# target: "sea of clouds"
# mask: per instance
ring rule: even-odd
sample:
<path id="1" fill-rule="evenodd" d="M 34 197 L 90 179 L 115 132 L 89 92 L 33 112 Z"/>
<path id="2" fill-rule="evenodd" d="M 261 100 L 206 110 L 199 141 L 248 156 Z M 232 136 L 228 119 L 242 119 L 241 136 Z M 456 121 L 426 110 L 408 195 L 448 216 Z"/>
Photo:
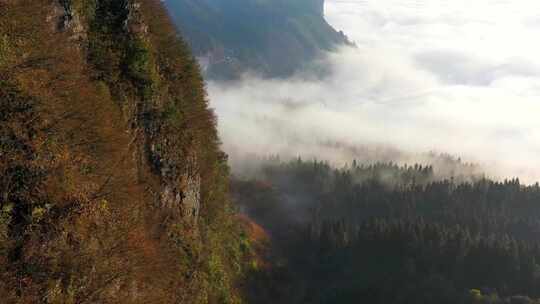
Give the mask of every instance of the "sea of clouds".
<path id="1" fill-rule="evenodd" d="M 248 74 L 238 83 L 208 83 L 210 102 L 218 114 L 220 132 L 225 150 L 230 154 L 233 168 L 240 165 L 247 154 L 315 157 L 335 162 L 348 162 L 355 158 L 360 159 L 385 160 L 395 149 L 409 156 L 434 151 L 448 153 L 479 164 L 493 177 L 516 176 L 527 182 L 540 180 L 540 17 L 540 2 L 532 0 L 511 1 L 503 0 L 430 0 L 408 1 L 386 0 L 326 0 L 326 19 L 337 29 L 342 30 L 356 43 L 357 48 L 346 47 L 325 55 L 320 62 L 326 72 L 325 77 L 312 77 L 304 72 L 288 79 L 264 79 Z"/>

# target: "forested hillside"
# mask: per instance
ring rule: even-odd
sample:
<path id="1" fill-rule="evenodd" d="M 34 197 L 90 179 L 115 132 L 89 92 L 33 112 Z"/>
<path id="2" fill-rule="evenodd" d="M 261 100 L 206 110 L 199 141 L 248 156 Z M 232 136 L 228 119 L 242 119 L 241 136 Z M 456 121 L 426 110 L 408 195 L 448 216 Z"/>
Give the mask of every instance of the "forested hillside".
<path id="1" fill-rule="evenodd" d="M 241 275 L 247 240 L 229 205 L 228 194 L 228 170 L 225 156 L 219 149 L 214 114 L 208 108 L 203 81 L 197 63 L 185 43 L 180 40 L 159 0 L 1 0 L 0 5 L 0 298 L 2 303 L 239 303 L 241 297 L 235 284 Z"/>
<path id="2" fill-rule="evenodd" d="M 434 178 L 432 166 L 400 166 L 390 163 L 363 165 L 355 163 L 339 170 L 323 162 L 298 160 L 289 162 L 274 161 L 261 168 L 258 178 L 246 181 L 236 180 L 233 184 L 234 194 L 242 209 L 265 227 L 273 238 L 272 243 L 282 255 L 274 260 L 275 270 L 259 277 L 258 283 L 274 293 L 266 298 L 287 298 L 289 303 L 537 303 L 532 299 L 540 297 L 540 188 L 538 184 L 528 186 L 515 179 L 499 182 L 477 176 L 464 181 L 461 177 Z"/>
<path id="3" fill-rule="evenodd" d="M 184 35 L 195 53 L 207 66 L 207 76 L 211 78 L 226 79 L 238 77 L 242 72 L 253 71 L 268 77 L 288 76 L 303 66 L 310 64 L 321 51 L 328 51 L 349 43 L 344 34 L 333 29 L 324 19 L 324 0 L 297 0 L 293 1 L 283 0 L 234 0 L 230 1 L 214 0 L 166 0 L 165 4 L 169 10 L 176 24 Z"/>

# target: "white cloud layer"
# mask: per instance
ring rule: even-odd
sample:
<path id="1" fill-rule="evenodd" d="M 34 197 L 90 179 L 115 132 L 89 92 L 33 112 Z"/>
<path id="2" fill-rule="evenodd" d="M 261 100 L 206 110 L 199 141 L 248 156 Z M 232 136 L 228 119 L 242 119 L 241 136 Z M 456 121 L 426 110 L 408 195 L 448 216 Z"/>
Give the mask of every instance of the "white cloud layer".
<path id="1" fill-rule="evenodd" d="M 347 33 L 358 45 L 358 49 L 344 48 L 323 60 L 331 72 L 329 77 L 319 80 L 299 76 L 284 80 L 264 80 L 247 76 L 241 82 L 234 84 L 209 83 L 210 100 L 218 115 L 221 135 L 225 149 L 234 159 L 244 153 L 318 156 L 335 162 L 364 157 L 350 146 L 391 147 L 411 153 L 434 151 L 450 153 L 481 164 L 494 176 L 518 176 L 529 182 L 540 180 L 540 34 L 540 1 L 473 0 L 420 0 L 414 1 L 382 0 L 327 0 L 327 18 L 331 24 Z M 377 155 L 380 151 L 374 148 L 371 153 Z"/>

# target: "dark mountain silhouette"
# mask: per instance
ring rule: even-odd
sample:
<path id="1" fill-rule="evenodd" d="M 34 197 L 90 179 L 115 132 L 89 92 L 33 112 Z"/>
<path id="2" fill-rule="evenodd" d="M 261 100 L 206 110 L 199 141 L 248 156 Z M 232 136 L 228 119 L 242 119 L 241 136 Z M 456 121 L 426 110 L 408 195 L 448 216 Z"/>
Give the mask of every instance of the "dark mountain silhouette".
<path id="1" fill-rule="evenodd" d="M 229 1 L 217 0 L 166 0 L 165 4 L 177 25 L 192 48 L 195 55 L 199 57 L 210 78 L 230 79 L 249 69 L 268 77 L 288 76 L 309 63 L 322 51 L 328 51 L 349 43 L 344 34 L 333 29 L 324 19 L 324 0 L 233 0 Z"/>

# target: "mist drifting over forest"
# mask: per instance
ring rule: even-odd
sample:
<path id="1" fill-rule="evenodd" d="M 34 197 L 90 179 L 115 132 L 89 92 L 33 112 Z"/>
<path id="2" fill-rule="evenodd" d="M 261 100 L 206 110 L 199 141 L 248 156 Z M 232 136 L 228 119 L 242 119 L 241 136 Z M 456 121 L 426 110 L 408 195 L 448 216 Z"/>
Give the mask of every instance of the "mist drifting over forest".
<path id="1" fill-rule="evenodd" d="M 424 153 L 434 151 L 458 156 L 469 162 L 479 163 L 490 176 L 517 176 L 527 183 L 540 180 L 540 122 L 538 118 L 540 89 L 540 43 L 536 36 L 540 26 L 540 18 L 535 14 L 540 7 L 536 1 L 477 1 L 473 3 L 462 1 L 346 1 L 328 0 L 326 6 L 326 19 L 337 29 L 345 32 L 358 47 L 345 47 L 321 57 L 318 63 L 320 78 L 304 70 L 286 79 L 265 79 L 248 73 L 237 83 L 208 82 L 208 91 L 211 103 L 218 113 L 220 133 L 225 149 L 231 156 L 232 166 L 247 154 L 313 157 L 341 163 L 357 159 L 388 160 L 396 150 L 397 161 L 425 160 Z"/>

